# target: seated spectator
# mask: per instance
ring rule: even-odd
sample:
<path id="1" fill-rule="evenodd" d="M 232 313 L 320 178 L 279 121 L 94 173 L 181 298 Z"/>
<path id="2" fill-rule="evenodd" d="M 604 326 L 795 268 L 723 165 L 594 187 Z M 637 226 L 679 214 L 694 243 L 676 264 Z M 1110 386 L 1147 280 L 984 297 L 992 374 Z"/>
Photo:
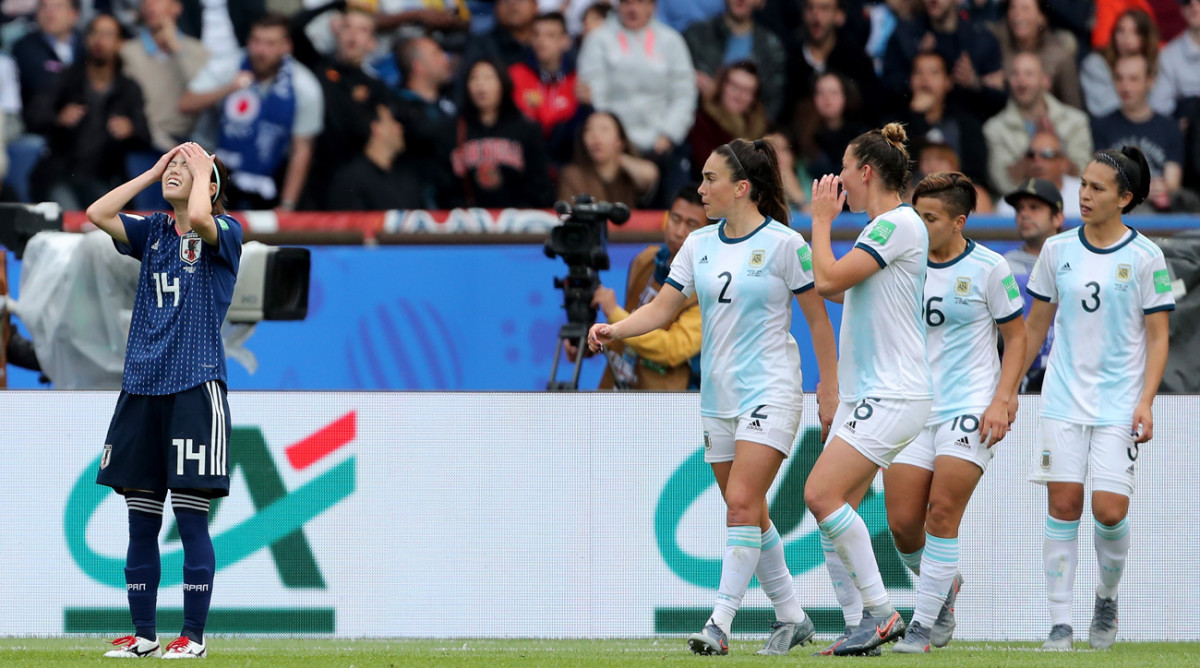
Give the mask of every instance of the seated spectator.
<path id="1" fill-rule="evenodd" d="M 339 4 L 335 1 L 296 15 L 292 20 L 293 57 L 316 74 L 321 86 L 324 103 L 323 131 L 316 139 L 308 182 L 323 185 L 329 183 L 335 169 L 361 152 L 371 134 L 378 106 L 390 104 L 391 95 L 387 88 L 369 69 L 367 60 L 375 49 L 375 16 L 360 4 L 348 4 L 346 10 L 335 15 L 331 21 L 336 47 L 332 58 L 319 55 L 305 33 L 305 26 L 318 16 Z M 320 210 L 327 206 L 328 187 L 307 188 L 302 198 L 303 209 Z"/>
<path id="2" fill-rule="evenodd" d="M 55 200 L 67 210 L 82 210 L 125 179 L 125 158 L 130 151 L 147 149 L 150 144 L 150 135 L 145 115 L 142 91 L 134 81 L 121 74 L 119 54 L 122 44 L 119 24 L 112 16 L 101 14 L 92 20 L 86 29 L 84 58 L 71 65 L 44 90 L 35 96 L 29 109 L 30 130 L 47 136 L 47 151 L 31 174 L 31 187 L 35 201 Z"/>
<path id="3" fill-rule="evenodd" d="M 577 78 L 571 40 L 562 14 L 553 12 L 539 16 L 535 21 L 531 46 L 526 61 L 509 67 L 509 73 L 513 81 L 515 101 L 518 107 L 526 116 L 539 123 L 550 159 L 556 165 L 562 165 L 570 159 L 575 136 L 583 117 L 576 92 Z"/>
<path id="4" fill-rule="evenodd" d="M 953 148 L 946 144 L 923 138 L 913 142 L 915 148 L 916 166 L 911 179 L 913 183 L 918 183 L 927 176 L 938 172 L 961 171 L 961 160 Z M 976 199 L 975 213 L 986 214 L 992 213 L 995 209 L 995 204 L 989 192 L 983 184 L 975 183 Z M 911 199 L 911 191 L 907 196 Z M 938 133 L 933 133 L 936 138 Z"/>
<path id="5" fill-rule="evenodd" d="M 656 18 L 663 23 L 679 33 L 683 33 L 694 24 L 710 20 L 720 15 L 725 9 L 724 0 L 661 0 L 656 6 Z M 621 4 L 625 2 L 646 3 L 655 0 L 613 0 L 615 4 Z"/>
<path id="6" fill-rule="evenodd" d="M 999 46 L 994 36 L 984 27 L 973 23 L 960 14 L 957 0 L 923 0 L 926 11 L 897 26 L 888 44 L 883 61 L 882 83 L 894 97 L 908 95 L 907 83 L 917 54 L 931 49 L 939 53 L 949 65 L 956 92 L 966 107 L 980 118 L 988 118 L 1001 110 L 1005 103 L 1003 63 Z"/>
<path id="7" fill-rule="evenodd" d="M 576 195 L 589 194 L 597 201 L 620 202 L 632 208 L 640 207 L 653 193 L 658 181 L 658 170 L 652 161 L 640 158 L 635 155 L 619 119 L 609 112 L 593 112 L 586 120 L 579 136 L 573 161 L 563 168 L 558 187 L 558 199 L 569 201 Z"/>
<path id="8" fill-rule="evenodd" d="M 1151 103 L 1157 112 L 1164 115 L 1189 118 L 1191 123 L 1200 122 L 1200 71 L 1200 2 L 1181 0 L 1182 13 L 1188 29 L 1165 46 L 1158 61 L 1158 73 L 1151 95 Z M 1187 100 L 1185 113 L 1179 113 L 1182 100 Z"/>
<path id="9" fill-rule="evenodd" d="M 3 121 L 4 128 L 0 135 L 6 142 L 14 139 L 24 131 L 24 122 L 22 116 L 23 103 L 21 93 L 19 74 L 14 60 L 7 54 L 0 52 L 0 117 Z"/>
<path id="10" fill-rule="evenodd" d="M 454 148 L 450 155 L 452 170 L 456 178 L 445 200 L 455 207 L 511 208 L 545 208 L 553 205 L 553 189 L 539 127 L 522 115 L 513 101 L 511 80 L 502 64 L 491 59 L 474 62 L 467 70 L 466 89 L 461 115 L 454 127 Z"/>
<path id="11" fill-rule="evenodd" d="M 750 61 L 757 67 L 760 93 L 759 98 L 762 102 L 770 119 L 777 118 L 783 106 L 787 79 L 785 69 L 786 59 L 782 43 L 774 33 L 754 21 L 754 10 L 761 0 L 725 0 L 725 13 L 710 20 L 693 23 L 684 34 L 695 71 L 697 88 L 702 99 L 715 99 L 716 76 L 724 68 L 740 61 Z"/>
<path id="12" fill-rule="evenodd" d="M 789 208 L 793 213 L 807 211 L 811 192 L 811 178 L 802 162 L 797 161 L 791 137 L 785 129 L 778 128 L 769 132 L 762 139 L 769 142 L 776 152 L 785 197 Z"/>
<path id="13" fill-rule="evenodd" d="M 403 128 L 407 156 L 424 166 L 427 180 L 433 186 L 426 192 L 426 207 L 438 208 L 437 193 L 449 191 L 453 176 L 445 158 L 452 146 L 453 127 L 457 117 L 457 106 L 442 94 L 442 90 L 451 82 L 453 75 L 450 59 L 442 48 L 430 37 L 418 37 L 399 44 L 396 53 L 397 66 L 402 73 L 403 85 L 393 101 L 393 113 Z"/>
<path id="14" fill-rule="evenodd" d="M 912 95 L 907 112 L 900 116 L 908 122 L 908 136 L 949 145 L 962 160 L 962 171 L 977 184 L 988 183 L 987 163 L 989 148 L 984 138 L 983 129 L 976 114 L 969 111 L 961 101 L 961 95 L 954 85 L 947 63 L 937 51 L 919 53 L 914 60 L 910 86 Z"/>
<path id="15" fill-rule="evenodd" d="M 28 112 L 34 97 L 47 88 L 56 75 L 74 63 L 82 57 L 82 41 L 77 31 L 79 19 L 79 0 L 38 0 L 36 16 L 36 30 L 24 36 L 13 45 L 12 54 L 19 72 L 23 108 Z M 28 116 L 25 124 L 31 125 Z"/>
<path id="16" fill-rule="evenodd" d="M 180 103 L 180 110 L 191 114 L 219 106 L 220 135 L 216 152 L 230 170 L 229 209 L 261 209 L 278 207 L 284 210 L 294 209 L 302 193 L 312 159 L 315 138 L 323 130 L 324 104 L 321 85 L 313 74 L 291 56 L 290 21 L 282 15 L 268 13 L 254 23 L 239 71 L 223 74 L 217 68 L 207 67 L 191 81 Z M 284 174 L 281 185 L 277 183 L 276 176 L 282 167 Z"/>
<path id="17" fill-rule="evenodd" d="M 687 139 L 691 147 L 691 160 L 693 176 L 699 177 L 700 169 L 714 149 L 737 138 L 753 141 L 762 137 L 768 129 L 767 115 L 760 100 L 760 78 L 756 66 L 751 61 L 742 61 L 724 68 L 718 76 L 712 94 L 702 96 L 695 122 Z"/>
<path id="18" fill-rule="evenodd" d="M 583 39 L 587 37 L 591 32 L 603 25 L 612 11 L 613 7 L 606 0 L 602 0 L 597 2 L 593 2 L 585 11 L 582 17 L 582 28 L 579 35 L 579 43 L 582 44 Z"/>
<path id="19" fill-rule="evenodd" d="M 1002 193 L 1010 192 L 1019 180 L 1024 156 L 1034 133 L 1040 129 L 1055 132 L 1061 139 L 1071 166 L 1070 173 L 1079 174 L 1092 156 L 1093 146 L 1089 131 L 1089 120 L 1084 112 L 1064 104 L 1049 93 L 1049 81 L 1036 54 L 1020 53 L 1013 58 L 1008 77 L 1011 97 L 1003 112 L 987 121 L 982 129 L 987 140 L 988 160 L 988 172 L 993 190 Z"/>
<path id="20" fill-rule="evenodd" d="M 1079 201 L 1080 177 L 1068 174 L 1070 163 L 1063 150 L 1062 142 L 1054 132 L 1043 130 L 1034 134 L 1024 159 L 1016 174 L 1019 183 L 1024 183 L 1031 179 L 1040 179 L 1051 183 L 1062 195 L 1062 214 L 1074 220 L 1080 219 Z M 997 206 L 997 215 L 1011 215 L 1015 214 L 1007 196 Z"/>
<path id="21" fill-rule="evenodd" d="M 1050 91 L 1057 99 L 1075 108 L 1083 108 L 1083 104 L 1076 61 L 1077 44 L 1070 32 L 1053 30 L 1049 24 L 1049 19 L 1044 10 L 1043 0 L 1009 0 L 1004 22 L 993 24 L 992 29 L 1000 46 L 1005 70 L 1009 68 L 1013 56 L 1019 52 L 1036 53 L 1041 59 L 1044 71 L 1051 81 Z"/>
<path id="22" fill-rule="evenodd" d="M 1086 109 L 1093 118 L 1109 115 L 1120 107 L 1120 100 L 1113 82 L 1112 68 L 1118 58 L 1129 55 L 1141 54 L 1151 63 L 1159 63 L 1159 33 L 1152 17 L 1142 9 L 1131 9 L 1124 12 L 1117 20 L 1107 45 L 1101 50 L 1091 52 L 1083 59 L 1080 70 L 1080 81 L 1086 104 Z"/>
<path id="23" fill-rule="evenodd" d="M 1119 58 L 1114 69 L 1115 82 L 1121 101 L 1121 108 L 1107 116 L 1093 120 L 1092 129 L 1095 145 L 1100 150 L 1127 145 L 1137 146 L 1145 155 L 1151 171 L 1150 192 L 1144 207 L 1156 211 L 1191 211 L 1195 206 L 1195 196 L 1182 190 L 1182 168 L 1185 158 L 1182 132 L 1177 122 L 1154 111 L 1148 101 L 1154 74 L 1149 63 L 1140 54 Z"/>
<path id="24" fill-rule="evenodd" d="M 493 60 L 500 63 L 506 68 L 523 61 L 531 40 L 534 20 L 538 16 L 537 0 L 495 0 L 495 27 L 485 34 L 473 36 L 467 45 L 461 62 L 469 65 L 483 59 Z"/>
<path id="25" fill-rule="evenodd" d="M 696 94 L 694 70 L 685 42 L 679 33 L 653 18 L 655 0 L 621 0 L 618 9 L 618 20 L 608 22 L 585 39 L 579 61 L 579 78 L 587 87 L 587 98 L 596 109 L 610 111 L 620 118 L 634 146 L 642 156 L 654 160 L 660 169 L 661 186 L 658 192 L 666 196 L 678 190 L 687 179 L 687 150 L 681 146 L 695 120 Z M 669 204 L 660 200 L 654 203 L 660 207 Z"/>
<path id="26" fill-rule="evenodd" d="M 145 113 L 149 126 L 154 151 L 160 154 L 189 139 L 196 122 L 196 115 L 181 113 L 179 103 L 186 89 L 187 82 L 196 76 L 207 60 L 208 54 L 200 40 L 183 34 L 176 25 L 183 7 L 179 0 L 141 0 L 142 25 L 137 38 L 126 42 L 120 51 L 125 75 L 136 81 L 142 90 L 154 93 L 145 97 Z"/>
<path id="27" fill-rule="evenodd" d="M 377 116 L 370 124 L 370 136 L 362 151 L 348 162 L 336 168 L 329 187 L 328 209 L 335 211 L 371 211 L 401 209 L 417 209 L 425 207 L 422 165 L 406 157 L 403 130 L 387 106 L 382 104 L 377 107 Z"/>
<path id="28" fill-rule="evenodd" d="M 865 126 L 856 120 L 857 111 L 861 103 L 860 93 L 854 83 L 841 74 L 829 72 L 818 77 L 813 97 L 797 111 L 796 122 L 793 126 L 797 137 L 796 154 L 802 168 L 814 178 L 840 172 L 845 149 L 853 139 L 866 130 Z"/>
<path id="29" fill-rule="evenodd" d="M 860 90 L 878 90 L 878 80 L 872 61 L 862 47 L 842 34 L 846 19 L 844 0 L 808 0 L 804 3 L 802 28 L 792 34 L 787 44 L 788 88 L 784 107 L 787 113 L 793 113 L 803 100 L 811 97 L 817 77 L 827 72 L 841 73 L 858 85 Z"/>

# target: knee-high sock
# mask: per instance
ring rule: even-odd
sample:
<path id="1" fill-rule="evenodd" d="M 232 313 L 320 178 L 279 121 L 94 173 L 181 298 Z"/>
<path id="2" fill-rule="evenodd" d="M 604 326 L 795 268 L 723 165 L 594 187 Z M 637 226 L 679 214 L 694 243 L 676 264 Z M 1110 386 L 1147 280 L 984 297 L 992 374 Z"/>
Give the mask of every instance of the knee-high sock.
<path id="1" fill-rule="evenodd" d="M 762 543 L 760 556 L 755 571 L 761 586 L 771 601 L 778 621 L 795 623 L 805 619 L 805 614 L 795 595 L 793 579 L 786 562 L 784 546 L 775 525 L 771 524 L 768 530 L 761 534 Z"/>
<path id="2" fill-rule="evenodd" d="M 163 500 L 130 492 L 125 495 L 128 509 L 129 537 L 125 570 L 127 594 L 135 635 L 149 639 L 156 639 L 156 611 L 157 593 L 161 577 L 161 570 L 159 546 L 159 532 L 162 524 Z"/>
<path id="3" fill-rule="evenodd" d="M 857 587 L 851 579 L 848 571 L 834 547 L 832 542 L 821 532 L 820 540 L 825 562 L 837 600 L 842 609 L 845 623 L 849 626 L 855 626 L 861 621 L 863 608 L 862 599 Z"/>
<path id="4" fill-rule="evenodd" d="M 864 607 L 874 616 L 887 616 L 893 611 L 876 562 L 868 530 L 863 520 L 847 503 L 819 523 L 820 530 L 830 541 L 841 558 L 860 593 Z"/>
<path id="5" fill-rule="evenodd" d="M 1044 533 L 1043 557 L 1050 613 L 1052 624 L 1070 624 L 1072 592 L 1078 558 L 1077 547 L 1078 520 L 1072 521 L 1060 520 L 1047 515 Z"/>
<path id="6" fill-rule="evenodd" d="M 902 561 L 909 569 L 912 573 L 919 576 L 921 573 L 924 549 L 923 548 L 911 553 L 905 553 L 897 551 Z"/>
<path id="7" fill-rule="evenodd" d="M 941 538 L 926 533 L 926 541 L 920 566 L 917 599 L 912 621 L 919 621 L 926 628 L 931 630 L 940 612 L 948 591 L 958 570 L 959 556 L 958 538 Z"/>
<path id="8" fill-rule="evenodd" d="M 1114 526 L 1107 526 L 1096 520 L 1094 542 L 1099 568 L 1099 581 L 1096 594 L 1102 598 L 1116 599 L 1130 543 L 1128 519 L 1124 518 Z"/>
<path id="9" fill-rule="evenodd" d="M 727 543 L 717 597 L 711 620 L 726 633 L 730 633 L 732 621 L 748 588 L 760 558 L 762 542 L 762 536 L 759 526 L 735 526 L 727 528 Z"/>
<path id="10" fill-rule="evenodd" d="M 172 504 L 184 550 L 183 582 L 184 590 L 184 620 L 182 634 L 199 643 L 203 643 L 203 634 L 210 606 L 215 568 L 215 556 L 208 526 L 209 499 L 200 496 L 172 491 Z"/>

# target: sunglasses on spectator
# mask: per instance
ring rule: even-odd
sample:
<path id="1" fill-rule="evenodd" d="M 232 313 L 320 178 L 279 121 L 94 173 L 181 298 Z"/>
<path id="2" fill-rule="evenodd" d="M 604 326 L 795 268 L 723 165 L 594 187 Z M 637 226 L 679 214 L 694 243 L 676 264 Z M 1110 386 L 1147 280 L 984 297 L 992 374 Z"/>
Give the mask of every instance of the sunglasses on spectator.
<path id="1" fill-rule="evenodd" d="M 1048 160 L 1059 158 L 1061 154 L 1059 151 L 1052 149 L 1031 150 L 1027 150 L 1026 157 L 1029 159 L 1033 159 L 1039 157 Z"/>

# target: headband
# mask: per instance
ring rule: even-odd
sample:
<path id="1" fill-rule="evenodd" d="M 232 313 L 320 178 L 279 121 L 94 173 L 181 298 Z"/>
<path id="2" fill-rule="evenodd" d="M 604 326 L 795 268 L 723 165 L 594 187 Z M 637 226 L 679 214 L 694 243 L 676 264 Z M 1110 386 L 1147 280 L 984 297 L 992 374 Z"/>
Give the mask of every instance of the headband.
<path id="1" fill-rule="evenodd" d="M 729 156 L 731 157 L 738 170 L 742 172 L 748 178 L 748 174 L 742 165 L 730 143 L 728 143 L 723 146 L 728 149 Z"/>
<path id="2" fill-rule="evenodd" d="M 216 204 L 221 190 L 221 181 L 217 164 L 215 161 L 215 154 L 209 153 L 208 155 L 213 161 L 213 181 L 217 184 L 217 189 L 212 198 L 212 203 Z"/>
<path id="3" fill-rule="evenodd" d="M 1104 152 L 1099 152 L 1095 154 L 1094 159 L 1104 162 L 1114 168 L 1118 174 L 1119 184 L 1128 192 L 1132 192 L 1133 190 L 1128 176 L 1115 157 L 1108 153 Z"/>

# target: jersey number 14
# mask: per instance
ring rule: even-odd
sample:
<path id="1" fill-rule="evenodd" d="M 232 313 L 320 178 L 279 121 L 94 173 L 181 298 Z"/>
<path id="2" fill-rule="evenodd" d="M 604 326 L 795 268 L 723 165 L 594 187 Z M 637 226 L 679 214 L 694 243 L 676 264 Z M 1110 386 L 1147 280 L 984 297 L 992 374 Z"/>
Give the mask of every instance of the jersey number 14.
<path id="1" fill-rule="evenodd" d="M 160 272 L 152 274 L 156 287 L 157 305 L 159 308 L 163 307 L 164 297 L 164 293 L 173 294 L 173 306 L 178 306 L 180 297 L 179 278 L 177 277 L 169 281 L 167 272 Z"/>

